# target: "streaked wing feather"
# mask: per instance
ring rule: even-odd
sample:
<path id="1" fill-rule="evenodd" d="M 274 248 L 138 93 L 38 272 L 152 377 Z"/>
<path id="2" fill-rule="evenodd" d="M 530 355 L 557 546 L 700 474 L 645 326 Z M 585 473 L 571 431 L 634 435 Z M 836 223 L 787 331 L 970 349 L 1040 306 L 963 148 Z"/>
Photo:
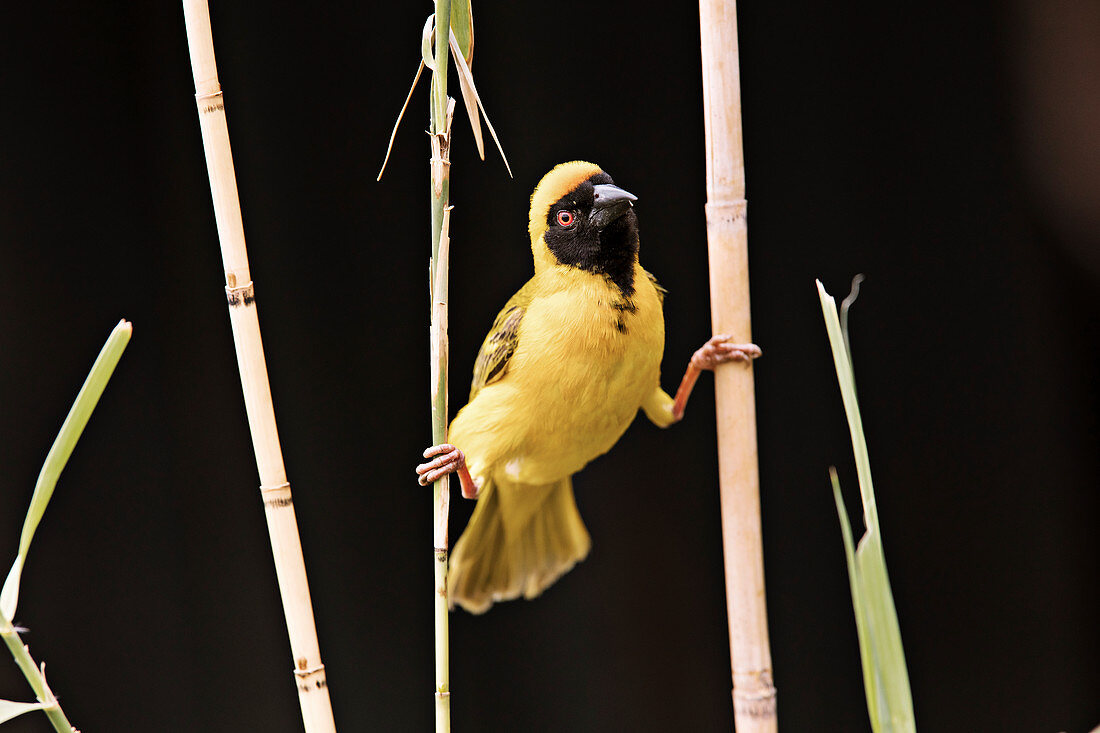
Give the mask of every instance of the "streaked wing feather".
<path id="1" fill-rule="evenodd" d="M 534 296 L 533 280 L 525 284 L 507 303 L 497 316 L 479 351 L 474 367 L 469 399 L 472 401 L 478 392 L 485 386 L 501 379 L 506 373 L 509 361 L 519 341 L 519 328 L 527 308 Z"/>
<path id="2" fill-rule="evenodd" d="M 667 290 L 659 284 L 655 276 L 651 273 L 643 269 L 646 275 L 654 287 L 657 293 L 659 301 L 663 304 Z"/>

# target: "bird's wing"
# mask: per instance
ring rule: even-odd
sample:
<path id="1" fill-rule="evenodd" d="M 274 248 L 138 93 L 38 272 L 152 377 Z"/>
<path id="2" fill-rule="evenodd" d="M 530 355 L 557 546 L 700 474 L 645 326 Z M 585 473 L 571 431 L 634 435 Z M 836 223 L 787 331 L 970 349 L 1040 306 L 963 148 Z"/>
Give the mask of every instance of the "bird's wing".
<path id="1" fill-rule="evenodd" d="M 667 290 L 659 284 L 655 276 L 643 268 L 643 270 L 655 289 L 657 293 L 659 301 L 663 304 L 663 303 Z"/>
<path id="2" fill-rule="evenodd" d="M 510 298 L 495 320 L 479 351 L 474 367 L 469 399 L 472 401 L 477 393 L 485 386 L 501 379 L 506 373 L 509 360 L 516 348 L 519 338 L 519 327 L 527 308 L 533 299 L 535 292 L 534 280 L 532 279 Z"/>

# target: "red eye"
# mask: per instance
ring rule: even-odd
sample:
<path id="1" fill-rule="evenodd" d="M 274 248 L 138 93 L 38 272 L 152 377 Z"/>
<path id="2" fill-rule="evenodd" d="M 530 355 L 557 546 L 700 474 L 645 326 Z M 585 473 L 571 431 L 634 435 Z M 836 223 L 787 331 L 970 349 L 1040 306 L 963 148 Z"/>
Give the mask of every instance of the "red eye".
<path id="1" fill-rule="evenodd" d="M 557 217 L 557 222 L 562 226 L 568 227 L 574 223 L 575 218 L 573 213 L 569 211 L 563 210 L 558 212 Z"/>

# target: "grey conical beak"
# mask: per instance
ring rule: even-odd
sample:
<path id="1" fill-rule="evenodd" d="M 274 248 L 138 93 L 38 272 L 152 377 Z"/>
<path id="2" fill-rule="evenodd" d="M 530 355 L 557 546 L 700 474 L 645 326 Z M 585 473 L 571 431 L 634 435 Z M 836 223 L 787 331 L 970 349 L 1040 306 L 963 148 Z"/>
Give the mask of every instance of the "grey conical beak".
<path id="1" fill-rule="evenodd" d="M 631 202 L 638 200 L 636 196 L 612 184 L 598 184 L 594 186 L 595 198 L 589 220 L 597 229 L 603 229 L 633 206 Z"/>

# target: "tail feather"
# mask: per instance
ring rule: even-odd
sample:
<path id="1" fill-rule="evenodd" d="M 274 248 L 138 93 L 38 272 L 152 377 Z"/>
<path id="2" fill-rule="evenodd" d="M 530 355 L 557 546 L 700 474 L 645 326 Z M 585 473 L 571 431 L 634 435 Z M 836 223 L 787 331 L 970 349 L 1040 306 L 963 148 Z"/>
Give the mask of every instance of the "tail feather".
<path id="1" fill-rule="evenodd" d="M 538 486 L 488 481 L 481 491 L 476 508 L 466 529 L 455 545 L 451 557 L 448 594 L 452 607 L 456 603 L 472 613 L 484 613 L 494 601 L 515 599 L 521 595 L 529 599 L 537 596 L 587 555 L 591 543 L 576 506 L 570 477 L 556 483 Z"/>

